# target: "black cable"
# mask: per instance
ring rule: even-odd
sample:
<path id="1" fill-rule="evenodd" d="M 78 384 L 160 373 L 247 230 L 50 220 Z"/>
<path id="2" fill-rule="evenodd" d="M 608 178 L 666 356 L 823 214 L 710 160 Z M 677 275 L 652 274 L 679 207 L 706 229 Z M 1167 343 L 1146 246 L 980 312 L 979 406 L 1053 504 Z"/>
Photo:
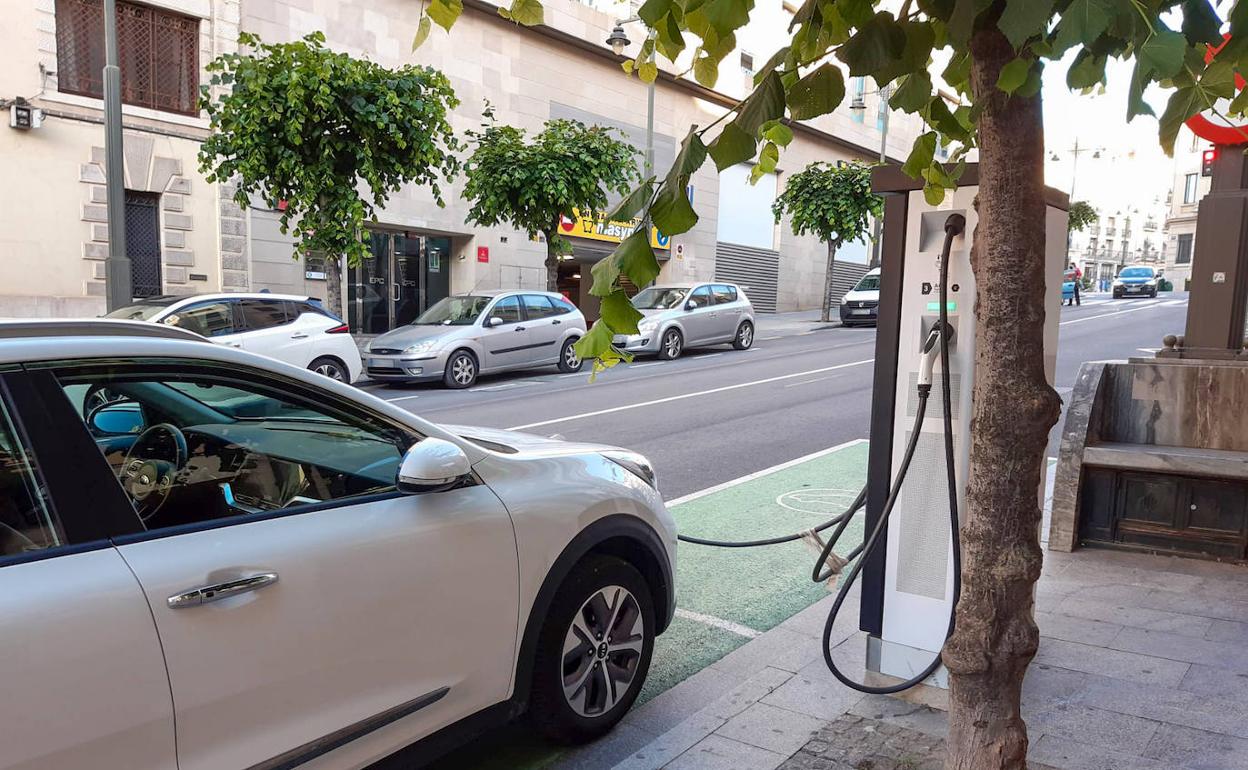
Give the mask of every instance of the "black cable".
<path id="1" fill-rule="evenodd" d="M 694 544 L 722 548 L 750 548 L 782 544 L 799 540 L 809 532 L 821 532 L 831 527 L 839 524 L 837 531 L 833 536 L 833 543 L 837 539 L 855 513 L 860 509 L 865 501 L 866 490 L 864 486 L 846 511 L 819 525 L 808 530 L 801 532 L 768 539 L 748 541 L 719 541 L 682 535 L 678 535 L 678 540 Z M 820 561 L 820 566 L 825 558 L 826 554 Z"/>

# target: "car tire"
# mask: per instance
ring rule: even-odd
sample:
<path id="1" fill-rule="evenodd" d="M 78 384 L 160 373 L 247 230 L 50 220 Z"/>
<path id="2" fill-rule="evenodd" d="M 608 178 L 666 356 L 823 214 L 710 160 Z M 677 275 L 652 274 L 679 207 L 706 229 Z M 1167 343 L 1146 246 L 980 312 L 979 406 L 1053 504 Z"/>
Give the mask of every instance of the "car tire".
<path id="1" fill-rule="evenodd" d="M 478 374 L 478 364 L 476 358 L 470 351 L 462 349 L 454 352 L 448 357 L 443 376 L 443 382 L 447 388 L 456 389 L 462 389 L 467 388 L 475 384 Z"/>
<path id="2" fill-rule="evenodd" d="M 575 344 L 579 338 L 570 338 L 564 342 L 560 352 L 558 364 L 557 364 L 559 371 L 566 373 L 575 373 L 581 370 L 584 362 L 575 351 Z"/>
<path id="3" fill-rule="evenodd" d="M 556 593 L 539 636 L 534 664 L 529 714 L 534 726 L 548 738 L 566 744 L 581 744 L 600 737 L 612 729 L 629 710 L 645 682 L 653 651 L 656 624 L 653 600 L 648 584 L 638 570 L 621 558 L 591 553 L 572 568 Z M 622 632 L 629 635 L 624 642 L 614 642 Z"/>
<path id="4" fill-rule="evenodd" d="M 755 332 L 753 324 L 749 321 L 743 321 L 738 328 L 732 344 L 736 350 L 747 350 L 752 347 Z"/>
<path id="5" fill-rule="evenodd" d="M 1150 294 L 1150 298 L 1157 298 L 1158 294 L 1158 292 L 1155 288 Z"/>
<path id="6" fill-rule="evenodd" d="M 324 356 L 316 359 L 311 362 L 308 367 L 309 370 L 338 381 L 346 383 L 349 383 L 351 379 L 349 370 L 339 359 L 329 356 Z"/>
<path id="7" fill-rule="evenodd" d="M 683 350 L 683 336 L 679 330 L 675 328 L 669 328 L 662 335 L 659 348 L 658 357 L 663 360 L 673 360 L 679 357 Z"/>

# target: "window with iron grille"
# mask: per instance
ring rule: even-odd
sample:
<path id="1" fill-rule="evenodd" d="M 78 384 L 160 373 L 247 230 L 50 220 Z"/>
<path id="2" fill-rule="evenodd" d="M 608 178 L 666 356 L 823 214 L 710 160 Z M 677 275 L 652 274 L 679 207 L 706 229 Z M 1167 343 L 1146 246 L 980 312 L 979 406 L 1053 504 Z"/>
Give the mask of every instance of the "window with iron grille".
<path id="1" fill-rule="evenodd" d="M 199 60 L 199 19 L 118 0 L 117 5 L 117 27 L 123 103 L 187 115 L 198 115 Z M 103 0 L 55 0 L 58 71 L 58 89 L 63 92 L 99 98 L 103 97 L 104 33 Z"/>

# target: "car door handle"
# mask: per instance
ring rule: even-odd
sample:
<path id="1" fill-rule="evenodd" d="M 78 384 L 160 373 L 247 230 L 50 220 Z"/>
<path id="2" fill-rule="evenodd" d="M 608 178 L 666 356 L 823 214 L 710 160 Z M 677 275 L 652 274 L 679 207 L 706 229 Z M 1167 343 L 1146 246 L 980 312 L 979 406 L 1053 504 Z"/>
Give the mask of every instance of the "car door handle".
<path id="1" fill-rule="evenodd" d="M 230 347 L 237 348 L 241 348 L 242 344 L 241 342 L 227 342 L 226 345 Z"/>
<path id="2" fill-rule="evenodd" d="M 203 586 L 169 597 L 167 601 L 169 607 L 175 609 L 201 605 L 259 589 L 277 582 L 279 576 L 271 571 L 220 583 Z"/>
<path id="3" fill-rule="evenodd" d="M 306 333 L 300 332 L 291 335 L 290 339 L 305 339 L 310 336 Z"/>
<path id="4" fill-rule="evenodd" d="M 552 325 L 560 325 L 562 322 L 560 320 L 556 319 L 552 321 Z"/>
<path id="5" fill-rule="evenodd" d="M 521 326 L 517 326 L 515 329 L 515 331 L 519 332 L 520 331 L 524 331 L 525 329 L 525 327 Z"/>

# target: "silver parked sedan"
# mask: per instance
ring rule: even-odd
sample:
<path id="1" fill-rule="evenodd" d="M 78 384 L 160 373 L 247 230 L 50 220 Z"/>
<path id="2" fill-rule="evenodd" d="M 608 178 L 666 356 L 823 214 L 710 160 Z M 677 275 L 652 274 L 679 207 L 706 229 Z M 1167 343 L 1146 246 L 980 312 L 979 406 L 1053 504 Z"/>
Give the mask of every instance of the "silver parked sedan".
<path id="1" fill-rule="evenodd" d="M 585 318 L 578 309 L 558 293 L 533 291 L 495 291 L 445 297 L 408 325 L 370 340 L 364 351 L 366 371 L 370 378 L 385 381 L 410 382 L 441 379 L 448 388 L 470 387 L 480 374 L 556 364 L 564 372 L 580 371 L 582 363 L 573 345 L 586 331 Z"/>
<path id="2" fill-rule="evenodd" d="M 676 359 L 685 348 L 728 343 L 740 351 L 750 348 L 754 340 L 754 309 L 741 287 L 726 283 L 702 283 L 689 285 L 660 285 L 647 288 L 633 298 L 632 303 L 644 316 L 637 335 L 615 336 L 614 345 L 631 353 L 654 353 L 664 360 Z"/>

